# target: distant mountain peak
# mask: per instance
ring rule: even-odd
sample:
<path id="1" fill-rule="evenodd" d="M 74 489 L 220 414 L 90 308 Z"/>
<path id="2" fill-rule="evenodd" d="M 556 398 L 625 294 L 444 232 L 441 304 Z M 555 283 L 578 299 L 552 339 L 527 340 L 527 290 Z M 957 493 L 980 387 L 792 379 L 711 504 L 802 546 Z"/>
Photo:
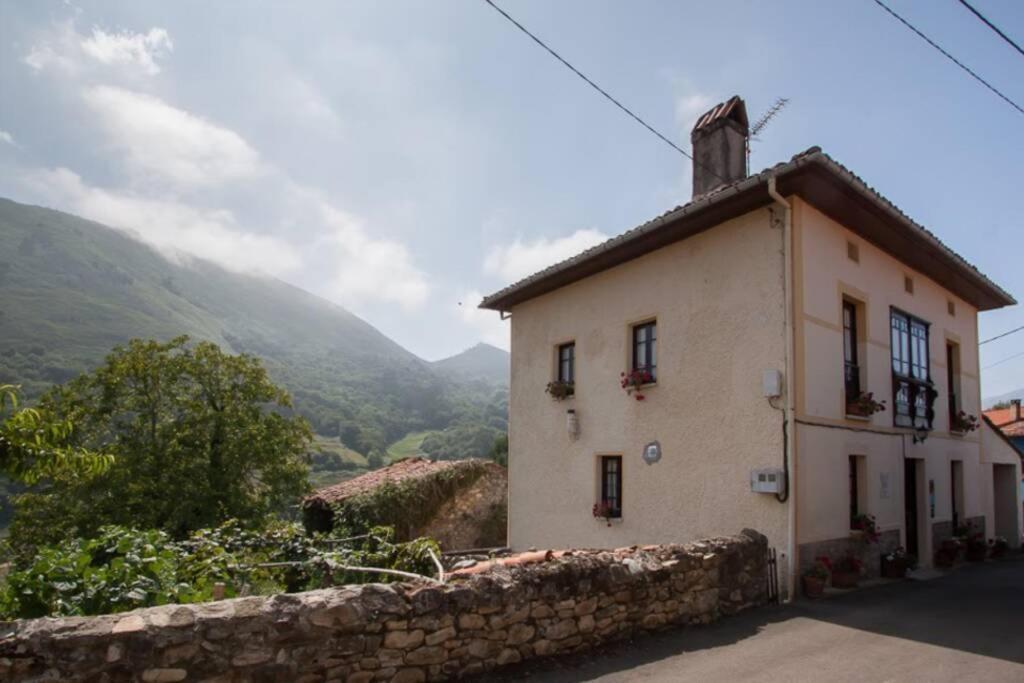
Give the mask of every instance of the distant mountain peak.
<path id="1" fill-rule="evenodd" d="M 502 385 L 507 385 L 509 381 L 510 369 L 510 357 L 509 352 L 482 341 L 457 354 L 431 363 L 435 370 L 446 373 L 456 375 L 462 379 L 481 380 Z"/>

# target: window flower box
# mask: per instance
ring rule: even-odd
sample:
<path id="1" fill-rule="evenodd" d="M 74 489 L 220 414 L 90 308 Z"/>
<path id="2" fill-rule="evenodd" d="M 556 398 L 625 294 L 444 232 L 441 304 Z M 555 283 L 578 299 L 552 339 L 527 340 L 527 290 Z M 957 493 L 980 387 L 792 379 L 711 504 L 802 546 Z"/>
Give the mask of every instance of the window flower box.
<path id="1" fill-rule="evenodd" d="M 632 395 L 638 402 L 646 399 L 641 388 L 654 382 L 654 375 L 649 371 L 642 368 L 632 370 L 628 373 L 624 372 L 620 373 L 620 386 L 626 391 L 627 395 Z"/>
<path id="2" fill-rule="evenodd" d="M 545 390 L 554 400 L 562 401 L 575 395 L 574 382 L 556 380 L 548 383 Z"/>
<path id="3" fill-rule="evenodd" d="M 951 421 L 950 428 L 953 433 L 965 434 L 978 429 L 979 423 L 978 418 L 963 411 L 959 412 L 951 416 Z"/>
<path id="4" fill-rule="evenodd" d="M 886 410 L 885 400 L 879 401 L 874 400 L 872 392 L 862 392 L 851 400 L 847 400 L 846 409 L 846 414 L 852 416 L 863 418 L 869 418 L 876 413 Z"/>

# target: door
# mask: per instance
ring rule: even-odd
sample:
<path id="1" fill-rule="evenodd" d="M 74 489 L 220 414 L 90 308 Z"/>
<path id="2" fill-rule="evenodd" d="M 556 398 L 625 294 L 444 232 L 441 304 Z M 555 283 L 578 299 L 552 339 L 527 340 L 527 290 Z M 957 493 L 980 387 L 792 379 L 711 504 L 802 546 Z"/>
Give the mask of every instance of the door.
<path id="1" fill-rule="evenodd" d="M 1020 531 L 1017 527 L 1018 523 L 1016 469 L 1013 465 L 1005 464 L 993 464 L 994 535 L 1003 537 L 1013 545 L 1016 539 L 1020 538 Z"/>
<path id="2" fill-rule="evenodd" d="M 904 495 L 906 542 L 906 551 L 915 557 L 919 557 L 918 526 L 917 475 L 917 460 L 908 458 L 904 462 Z"/>

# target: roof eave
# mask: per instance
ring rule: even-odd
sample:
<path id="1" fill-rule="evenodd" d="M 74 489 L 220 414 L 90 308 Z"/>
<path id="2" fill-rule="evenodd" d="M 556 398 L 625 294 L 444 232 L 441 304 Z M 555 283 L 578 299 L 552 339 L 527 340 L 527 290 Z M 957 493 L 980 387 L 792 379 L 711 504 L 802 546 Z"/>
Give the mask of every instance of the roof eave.
<path id="1" fill-rule="evenodd" d="M 549 267 L 483 299 L 478 308 L 505 312 L 516 305 L 710 228 L 724 221 L 771 203 L 767 190 L 767 178 L 775 176 L 784 195 L 797 195 L 899 259 L 939 281 L 963 299 L 982 311 L 1017 304 L 1015 299 L 870 187 L 860 178 L 815 147 L 792 159 L 669 212 L 569 259 Z M 951 272 L 955 281 L 952 287 L 941 277 Z M 929 253 L 921 252 L 914 247 L 919 244 L 930 246 Z"/>

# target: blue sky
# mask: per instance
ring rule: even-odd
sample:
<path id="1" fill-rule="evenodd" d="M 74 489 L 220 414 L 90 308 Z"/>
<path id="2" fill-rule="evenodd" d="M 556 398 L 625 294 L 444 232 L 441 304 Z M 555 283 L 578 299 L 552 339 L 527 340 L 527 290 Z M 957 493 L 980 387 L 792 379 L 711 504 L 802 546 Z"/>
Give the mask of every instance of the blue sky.
<path id="1" fill-rule="evenodd" d="M 433 360 L 482 340 L 506 346 L 507 331 L 494 315 L 474 310 L 480 295 L 689 200 L 689 163 L 600 98 L 479 0 L 440 2 L 3 2 L 0 15 L 0 194 L 128 227 L 168 253 L 199 254 L 239 270 L 263 270 L 345 305 L 412 350 Z M 792 102 L 754 147 L 751 168 L 760 169 L 818 144 L 1020 299 L 1024 296 L 1024 220 L 1019 211 L 1024 117 L 963 73 L 871 2 L 622 2 L 504 0 L 506 9 L 660 130 L 688 148 L 688 131 L 696 114 L 734 93 L 744 96 L 754 117 L 781 96 Z M 1024 59 L 954 0 L 892 1 L 890 5 L 1011 97 L 1024 103 Z M 1024 40 L 1024 2 L 977 0 L 974 4 L 1018 41 Z M 982 372 L 986 396 L 1024 387 L 1024 356 Z M 1024 306 L 981 315 L 982 339 L 1024 324 Z M 1024 350 L 1024 332 L 983 347 L 982 367 Z"/>

